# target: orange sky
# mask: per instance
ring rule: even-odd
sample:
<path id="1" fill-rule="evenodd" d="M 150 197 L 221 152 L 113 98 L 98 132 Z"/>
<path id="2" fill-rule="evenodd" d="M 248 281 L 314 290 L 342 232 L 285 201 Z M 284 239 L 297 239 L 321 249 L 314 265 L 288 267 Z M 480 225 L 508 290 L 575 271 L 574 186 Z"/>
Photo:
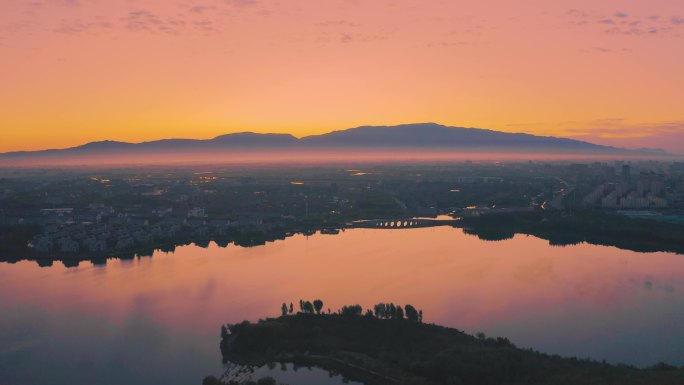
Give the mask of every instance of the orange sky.
<path id="1" fill-rule="evenodd" d="M 624 1 L 565 1 L 311 0 L 272 1 L 262 0 L 116 0 L 6 0 L 0 6 L 0 151 L 64 147 L 102 139 L 137 141 L 171 137 L 206 138 L 233 131 L 286 132 L 299 136 L 368 124 L 394 124 L 432 121 L 444 124 L 579 138 L 602 143 L 633 147 L 650 146 L 684 152 L 684 3 L 678 0 Z"/>

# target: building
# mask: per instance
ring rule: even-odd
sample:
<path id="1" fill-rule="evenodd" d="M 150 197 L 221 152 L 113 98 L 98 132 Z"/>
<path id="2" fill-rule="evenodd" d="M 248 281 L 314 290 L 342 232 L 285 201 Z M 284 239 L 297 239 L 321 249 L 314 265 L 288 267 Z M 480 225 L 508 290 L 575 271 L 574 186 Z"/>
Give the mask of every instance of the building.
<path id="1" fill-rule="evenodd" d="M 626 164 L 622 165 L 622 174 L 621 172 L 622 182 L 625 183 L 630 183 L 631 179 L 631 167 L 629 164 Z"/>

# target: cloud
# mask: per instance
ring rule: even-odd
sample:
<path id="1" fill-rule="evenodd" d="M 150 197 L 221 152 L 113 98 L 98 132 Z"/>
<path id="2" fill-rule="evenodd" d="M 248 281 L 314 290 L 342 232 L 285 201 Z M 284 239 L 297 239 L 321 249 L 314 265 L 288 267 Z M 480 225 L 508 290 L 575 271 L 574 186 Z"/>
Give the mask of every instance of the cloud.
<path id="1" fill-rule="evenodd" d="M 360 24 L 351 22 L 344 20 L 334 20 L 330 21 L 327 21 L 315 23 L 316 26 L 323 27 L 356 27 L 360 26 Z"/>
<path id="2" fill-rule="evenodd" d="M 40 7 L 46 5 L 68 6 L 72 6 L 73 7 L 82 5 L 80 1 L 78 0 L 53 0 L 49 2 L 34 1 L 29 3 L 29 5 L 36 7 Z"/>
<path id="3" fill-rule="evenodd" d="M 570 25 L 580 26 L 588 24 L 590 16 L 587 12 L 576 9 L 571 9 L 566 12 L 565 16 L 568 21 Z"/>
<path id="4" fill-rule="evenodd" d="M 245 7 L 250 7 L 255 6 L 259 4 L 259 0 L 224 0 L 225 3 L 231 6 L 244 8 Z"/>
<path id="5" fill-rule="evenodd" d="M 216 7 L 208 5 L 197 4 L 183 7 L 181 12 L 162 14 L 149 9 L 137 9 L 131 10 L 111 20 L 96 16 L 89 20 L 79 18 L 63 20 L 51 30 L 57 33 L 75 35 L 82 34 L 91 34 L 110 33 L 118 31 L 124 31 L 130 33 L 161 33 L 171 35 L 176 35 L 189 32 L 215 33 L 220 31 L 220 14 L 214 11 Z"/>
<path id="6" fill-rule="evenodd" d="M 120 19 L 126 29 L 133 32 L 140 31 L 151 31 L 163 28 L 164 29 L 168 28 L 158 15 L 150 11 L 144 10 L 134 10 L 136 11 L 131 11 L 125 16 Z"/>
<path id="7" fill-rule="evenodd" d="M 65 34 L 78 34 L 86 32 L 91 32 L 99 30 L 110 30 L 114 28 L 114 24 L 108 21 L 104 20 L 97 20 L 88 22 L 84 22 L 79 19 L 77 19 L 70 22 L 65 22 L 53 30 L 55 32 Z"/>
<path id="8" fill-rule="evenodd" d="M 215 10 L 216 8 L 215 6 L 201 5 L 193 5 L 187 10 L 191 13 L 199 14 L 203 14 L 203 13 Z"/>
<path id="9" fill-rule="evenodd" d="M 581 10 L 571 9 L 564 15 L 569 24 L 575 26 L 581 26 L 587 28 L 593 28 L 600 32 L 611 35 L 646 36 L 671 35 L 675 28 L 681 27 L 684 31 L 684 18 L 677 16 L 673 16 L 669 18 L 664 18 L 658 15 L 643 16 L 630 14 L 623 12 L 615 12 L 608 16 Z M 680 36 L 678 33 L 672 36 Z"/>
<path id="10" fill-rule="evenodd" d="M 381 40 L 385 40 L 389 38 L 387 35 L 381 34 L 372 34 L 358 33 L 346 31 L 326 31 L 317 35 L 317 41 L 321 43 L 341 43 L 345 44 L 358 43 L 367 43 Z"/>
<path id="11" fill-rule="evenodd" d="M 341 42 L 344 43 L 349 43 L 354 41 L 354 37 L 351 34 L 347 33 L 342 33 L 340 39 Z"/>
<path id="12" fill-rule="evenodd" d="M 427 44 L 427 47 L 432 48 L 440 48 L 458 47 L 469 46 L 474 45 L 474 43 L 467 41 L 462 40 L 460 41 L 442 41 L 430 43 Z"/>
<path id="13" fill-rule="evenodd" d="M 632 52 L 632 50 L 627 48 L 610 48 L 595 46 L 597 47 L 591 47 L 591 49 L 589 50 L 585 50 L 582 52 L 589 52 L 608 53 L 627 53 Z"/>

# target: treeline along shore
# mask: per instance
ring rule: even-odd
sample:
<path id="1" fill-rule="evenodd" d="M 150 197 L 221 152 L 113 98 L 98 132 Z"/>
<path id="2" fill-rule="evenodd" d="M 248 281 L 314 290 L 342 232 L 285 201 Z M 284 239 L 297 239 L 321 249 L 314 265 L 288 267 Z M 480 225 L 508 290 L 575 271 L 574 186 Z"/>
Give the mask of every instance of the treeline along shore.
<path id="1" fill-rule="evenodd" d="M 587 210 L 573 212 L 541 211 L 518 213 L 507 213 L 465 217 L 459 224 L 467 234 L 475 235 L 484 240 L 495 241 L 509 239 L 516 234 L 526 234 L 547 240 L 552 245 L 565 246 L 578 244 L 584 242 L 592 244 L 610 246 L 640 252 L 672 252 L 684 255 L 684 226 L 676 224 L 642 219 L 628 218 L 624 216 Z"/>
<path id="2" fill-rule="evenodd" d="M 46 267 L 56 260 L 75 267 L 82 259 L 102 263 L 108 258 L 128 258 L 151 255 L 155 250 L 172 251 L 175 247 L 193 243 L 204 247 L 213 241 L 220 245 L 254 246 L 300 233 L 311 234 L 317 231 L 332 233 L 351 227 L 373 227 L 354 222 L 365 220 L 384 220 L 391 225 L 376 228 L 393 228 L 392 222 L 447 215 L 463 221 L 449 224 L 488 240 L 508 239 L 518 233 L 531 234 L 561 245 L 583 242 L 602 244 L 639 251 L 669 251 L 684 254 L 684 162 L 597 163 L 529 162 L 466 162 L 440 165 L 359 165 L 344 167 L 288 167 L 236 169 L 209 165 L 190 168 L 73 169 L 60 171 L 35 169 L 17 170 L 0 168 L 0 261 L 14 262 L 29 258 Z"/>
<path id="3" fill-rule="evenodd" d="M 517 234 L 527 234 L 547 240 L 553 245 L 563 246 L 579 244 L 583 242 L 642 252 L 671 252 L 684 254 L 684 241 L 682 225 L 586 211 L 570 213 L 535 211 L 523 212 L 493 212 L 475 216 L 464 216 L 454 221 L 442 221 L 441 225 L 462 228 L 466 234 L 474 235 L 485 241 L 499 241 L 513 238 Z M 131 259 L 135 257 L 152 256 L 156 250 L 171 252 L 177 247 L 193 244 L 206 248 L 213 242 L 222 247 L 232 244 L 244 247 L 258 246 L 298 234 L 312 235 L 319 231 L 328 234 L 336 234 L 341 230 L 358 227 L 370 227 L 354 221 L 337 222 L 328 220 L 303 223 L 282 223 L 236 226 L 222 228 L 204 227 L 198 232 L 186 227 L 180 227 L 173 235 L 158 239 L 150 236 L 148 240 L 137 244 L 132 241 L 124 248 L 92 252 L 85 250 L 70 254 L 55 252 L 38 253 L 25 247 L 31 237 L 37 230 L 27 227 L 0 228 L 0 261 L 15 262 L 25 259 L 36 260 L 42 266 L 50 266 L 56 259 L 68 266 L 77 266 L 80 261 L 88 260 L 96 264 L 106 263 L 107 258 Z M 386 219 L 387 223 L 412 221 L 411 217 L 398 217 L 393 219 Z M 383 229 L 392 227 L 376 227 Z M 434 226 L 441 222 L 435 221 Z"/>

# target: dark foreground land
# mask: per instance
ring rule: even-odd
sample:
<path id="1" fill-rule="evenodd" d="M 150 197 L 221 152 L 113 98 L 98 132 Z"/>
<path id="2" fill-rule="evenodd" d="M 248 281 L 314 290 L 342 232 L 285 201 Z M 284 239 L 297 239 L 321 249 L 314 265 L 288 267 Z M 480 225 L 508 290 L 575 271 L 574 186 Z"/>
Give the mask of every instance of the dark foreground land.
<path id="1" fill-rule="evenodd" d="M 221 345 L 224 360 L 247 365 L 261 365 L 271 362 L 290 362 L 299 365 L 316 366 L 369 385 L 402 384 L 470 384 L 476 385 L 537 384 L 585 384 L 653 384 L 664 385 L 684 383 L 684 370 L 661 364 L 645 370 L 623 365 L 613 365 L 575 358 L 563 358 L 516 347 L 504 338 L 475 337 L 455 329 L 401 319 L 380 319 L 370 315 L 333 315 L 296 314 L 252 323 L 246 322 L 230 326 L 230 335 L 224 335 Z"/>

